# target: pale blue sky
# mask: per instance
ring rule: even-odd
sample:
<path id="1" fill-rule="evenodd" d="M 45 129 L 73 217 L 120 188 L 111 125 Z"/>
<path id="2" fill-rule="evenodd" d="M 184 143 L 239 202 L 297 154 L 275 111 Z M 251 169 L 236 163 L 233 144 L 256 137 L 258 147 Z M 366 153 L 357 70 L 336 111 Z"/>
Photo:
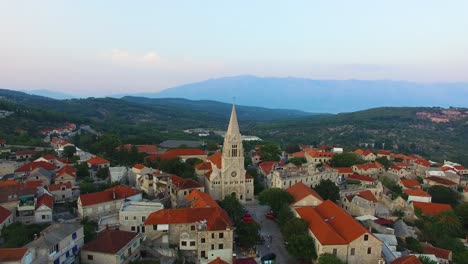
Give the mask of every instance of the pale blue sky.
<path id="1" fill-rule="evenodd" d="M 468 1 L 395 0 L 391 1 L 360 0 L 346 1 L 331 0 L 317 1 L 104 1 L 39 1 L 0 1 L 0 87 L 11 89 L 52 89 L 80 95 L 97 95 L 128 92 L 152 92 L 180 84 L 212 78 L 245 74 L 264 76 L 292 76 L 319 79 L 384 79 L 417 81 L 421 82 L 468 81 Z"/>

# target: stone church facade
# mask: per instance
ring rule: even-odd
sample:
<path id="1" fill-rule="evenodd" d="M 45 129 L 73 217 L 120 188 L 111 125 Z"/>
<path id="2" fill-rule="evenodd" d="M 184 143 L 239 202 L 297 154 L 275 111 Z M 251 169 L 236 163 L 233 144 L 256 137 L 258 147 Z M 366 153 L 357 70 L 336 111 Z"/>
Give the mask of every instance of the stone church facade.
<path id="1" fill-rule="evenodd" d="M 244 165 L 244 153 L 241 135 L 238 124 L 235 106 L 233 104 L 229 125 L 224 140 L 223 148 L 221 153 L 216 153 L 209 157 L 208 160 L 211 164 L 211 172 L 206 175 L 205 185 L 205 189 L 211 196 L 214 200 L 223 200 L 226 196 L 231 195 L 236 197 L 242 202 L 252 200 L 254 196 L 254 186 L 253 177 L 247 174 Z"/>

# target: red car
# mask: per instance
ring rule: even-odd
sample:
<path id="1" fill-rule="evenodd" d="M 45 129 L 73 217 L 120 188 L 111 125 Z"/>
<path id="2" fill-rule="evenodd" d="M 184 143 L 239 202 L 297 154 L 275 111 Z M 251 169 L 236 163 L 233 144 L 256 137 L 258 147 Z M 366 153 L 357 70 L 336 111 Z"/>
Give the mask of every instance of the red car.
<path id="1" fill-rule="evenodd" d="M 253 220 L 253 218 L 250 214 L 246 213 L 245 213 L 243 217 L 243 221 L 246 222 L 252 222 Z"/>

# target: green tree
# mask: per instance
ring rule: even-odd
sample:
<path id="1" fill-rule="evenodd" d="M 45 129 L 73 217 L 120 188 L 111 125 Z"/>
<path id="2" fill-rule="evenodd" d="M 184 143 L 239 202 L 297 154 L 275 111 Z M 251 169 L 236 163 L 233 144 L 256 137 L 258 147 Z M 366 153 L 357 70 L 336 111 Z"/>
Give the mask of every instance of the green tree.
<path id="1" fill-rule="evenodd" d="M 288 204 L 284 203 L 283 203 L 277 213 L 277 219 L 279 223 L 280 226 L 282 226 L 291 219 L 294 218 L 294 215 L 290 208 Z"/>
<path id="2" fill-rule="evenodd" d="M 76 174 L 79 179 L 82 179 L 86 177 L 90 176 L 88 165 L 84 162 L 80 164 L 78 164 L 74 166 L 77 170 Z"/>
<path id="3" fill-rule="evenodd" d="M 294 144 L 290 144 L 285 148 L 285 152 L 290 154 L 301 151 L 301 150 L 299 146 L 300 145 Z"/>
<path id="4" fill-rule="evenodd" d="M 238 199 L 234 196 L 227 196 L 220 202 L 220 206 L 225 210 L 232 221 L 235 225 L 237 225 L 242 222 L 243 210 L 243 208 L 241 204 Z"/>
<path id="5" fill-rule="evenodd" d="M 390 161 L 386 158 L 388 157 L 386 157 L 382 156 L 384 157 L 379 157 L 374 160 L 378 162 L 388 170 L 388 169 L 390 166 Z"/>
<path id="6" fill-rule="evenodd" d="M 300 218 L 294 217 L 286 222 L 285 224 L 281 226 L 281 231 L 283 235 L 285 241 L 288 241 L 294 236 L 306 233 L 308 232 L 308 223 L 302 219 Z"/>
<path id="7" fill-rule="evenodd" d="M 279 188 L 269 188 L 260 193 L 259 198 L 260 203 L 263 204 L 269 205 L 273 211 L 277 214 L 282 206 L 284 204 L 288 205 L 289 204 L 293 201 L 293 197 L 287 192 Z"/>
<path id="8" fill-rule="evenodd" d="M 432 202 L 435 203 L 440 203 L 449 204 L 455 207 L 459 202 L 459 194 L 455 191 L 449 188 L 444 186 L 434 185 L 435 186 L 431 186 L 428 190 L 428 192 L 432 197 Z"/>
<path id="9" fill-rule="evenodd" d="M 96 222 L 89 220 L 86 216 L 85 218 L 81 220 L 81 225 L 83 225 L 84 233 L 84 242 L 87 243 L 93 240 L 97 237 L 97 229 L 98 225 Z"/>
<path id="10" fill-rule="evenodd" d="M 299 166 L 305 163 L 307 163 L 307 162 L 306 158 L 302 157 L 295 157 L 290 159 L 286 162 L 289 163 L 291 163 L 297 166 Z"/>
<path id="11" fill-rule="evenodd" d="M 108 179 L 106 178 L 110 177 L 110 172 L 108 167 L 104 167 L 99 169 L 98 170 L 96 173 L 96 177 L 100 178 L 101 179 Z"/>
<path id="12" fill-rule="evenodd" d="M 332 181 L 328 179 L 324 180 L 321 180 L 319 184 L 314 188 L 317 193 L 325 200 L 328 199 L 334 202 L 338 201 L 340 198 L 339 191 L 339 187 Z"/>
<path id="13" fill-rule="evenodd" d="M 320 255 L 318 260 L 318 264 L 344 264 L 346 263 L 342 261 L 337 257 L 331 254 L 327 253 L 326 254 L 322 254 Z"/>
<path id="14" fill-rule="evenodd" d="M 358 155 L 352 152 L 347 152 L 345 153 L 337 154 L 333 155 L 332 159 L 330 161 L 330 165 L 333 167 L 350 167 L 356 164 L 360 164 L 365 163 L 365 161 L 361 159 Z"/>
<path id="15" fill-rule="evenodd" d="M 260 240 L 260 236 L 259 233 L 260 227 L 257 223 L 252 221 L 253 222 L 240 222 L 236 229 L 236 231 L 238 236 L 239 242 L 242 246 L 247 248 L 251 248 L 256 245 L 256 243 Z"/>
<path id="16" fill-rule="evenodd" d="M 454 252 L 453 255 L 453 263 L 466 263 L 466 262 L 468 259 L 468 250 L 461 250 L 463 251 Z"/>
<path id="17" fill-rule="evenodd" d="M 407 237 L 405 240 L 407 248 L 412 251 L 419 253 L 422 253 L 423 251 L 423 249 L 421 243 L 416 239 L 412 237 Z"/>
<path id="18" fill-rule="evenodd" d="M 71 159 L 74 155 L 76 152 L 76 147 L 74 146 L 65 146 L 63 149 L 63 154 L 66 158 Z"/>
<path id="19" fill-rule="evenodd" d="M 455 208 L 455 211 L 457 215 L 460 219 L 465 228 L 468 228 L 468 203 L 464 203 L 459 205 Z"/>
<path id="20" fill-rule="evenodd" d="M 16 222 L 6 227 L 2 231 L 2 235 L 5 240 L 3 246 L 8 248 L 15 247 L 21 247 L 28 243 L 34 239 L 34 235 L 37 235 L 49 225 L 47 224 L 41 224 L 43 225 L 35 224 L 25 225 L 19 222 Z"/>
<path id="21" fill-rule="evenodd" d="M 431 260 L 429 257 L 425 256 L 419 256 L 419 260 L 424 264 L 438 264 L 438 262 Z"/>
<path id="22" fill-rule="evenodd" d="M 281 156 L 281 151 L 280 147 L 276 144 L 272 143 L 267 143 L 260 148 L 260 153 L 263 161 L 279 161 Z"/>
<path id="23" fill-rule="evenodd" d="M 312 238 L 306 233 L 301 233 L 303 234 L 296 234 L 291 237 L 290 238 L 286 247 L 290 255 L 294 256 L 298 259 L 305 260 L 309 261 L 317 258 L 314 242 Z"/>

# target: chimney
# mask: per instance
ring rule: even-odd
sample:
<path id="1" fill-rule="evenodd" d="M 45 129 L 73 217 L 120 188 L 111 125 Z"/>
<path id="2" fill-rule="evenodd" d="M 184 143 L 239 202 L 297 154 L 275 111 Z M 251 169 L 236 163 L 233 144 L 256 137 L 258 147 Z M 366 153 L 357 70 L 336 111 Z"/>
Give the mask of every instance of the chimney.
<path id="1" fill-rule="evenodd" d="M 115 188 L 113 188 L 113 200 L 115 200 L 116 199 Z"/>

